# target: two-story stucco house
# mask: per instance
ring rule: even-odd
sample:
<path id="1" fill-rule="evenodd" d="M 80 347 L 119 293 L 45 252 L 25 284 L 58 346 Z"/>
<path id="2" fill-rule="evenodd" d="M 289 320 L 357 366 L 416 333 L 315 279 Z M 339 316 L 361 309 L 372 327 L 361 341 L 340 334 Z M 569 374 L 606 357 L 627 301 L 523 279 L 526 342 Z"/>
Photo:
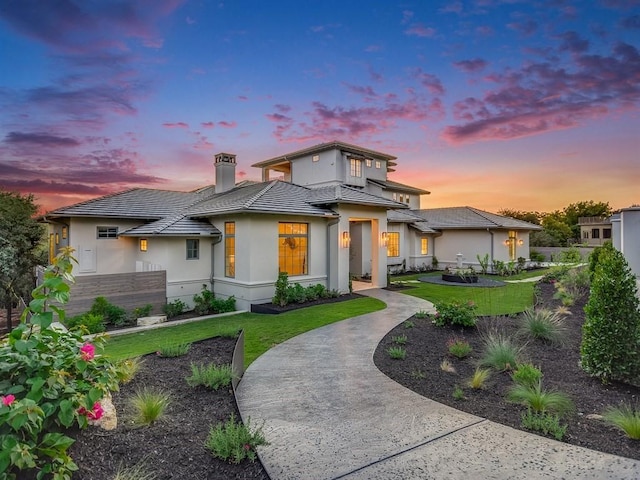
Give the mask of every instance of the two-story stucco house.
<path id="1" fill-rule="evenodd" d="M 320 283 L 331 289 L 348 292 L 350 275 L 367 275 L 375 287 L 386 287 L 389 266 L 409 269 L 431 264 L 435 254 L 442 264 L 454 264 L 462 252 L 468 265 L 476 263 L 476 255 L 490 254 L 492 260 L 509 261 L 528 256 L 528 232 L 539 226 L 466 207 L 447 209 L 420 210 L 420 196 L 430 192 L 388 180 L 387 175 L 396 165 L 396 157 L 350 144 L 334 141 L 259 162 L 253 166 L 262 169 L 262 182 L 235 182 L 236 157 L 232 154 L 218 153 L 214 160 L 216 184 L 191 192 L 133 189 L 55 210 L 45 215 L 50 227 L 50 254 L 55 255 L 60 247 L 70 246 L 76 249 L 78 285 L 71 295 L 88 300 L 70 305 L 70 311 L 86 309 L 90 299 L 102 294 L 115 303 L 153 303 L 158 309 L 161 302 L 180 299 L 191 305 L 193 296 L 205 285 L 220 297 L 235 296 L 238 308 L 249 308 L 251 304 L 270 302 L 279 271 L 287 272 L 291 281 L 306 285 Z M 162 291 L 150 302 L 142 300 L 145 290 L 158 292 L 158 281 Z"/>

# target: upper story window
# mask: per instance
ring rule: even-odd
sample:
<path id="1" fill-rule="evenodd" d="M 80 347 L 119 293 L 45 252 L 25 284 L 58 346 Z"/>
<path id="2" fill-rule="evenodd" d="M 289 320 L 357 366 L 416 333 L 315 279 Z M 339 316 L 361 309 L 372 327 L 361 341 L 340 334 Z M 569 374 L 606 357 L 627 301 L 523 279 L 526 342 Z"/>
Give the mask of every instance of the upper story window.
<path id="1" fill-rule="evenodd" d="M 387 257 L 398 257 L 400 254 L 399 245 L 400 247 L 399 236 L 399 232 L 387 232 Z"/>
<path id="2" fill-rule="evenodd" d="M 313 155 L 312 158 L 312 162 L 318 162 L 319 160 L 319 155 Z"/>
<path id="3" fill-rule="evenodd" d="M 353 177 L 362 177 L 362 160 L 356 159 L 350 159 L 350 175 Z"/>
<path id="4" fill-rule="evenodd" d="M 118 227 L 98 226 L 97 229 L 97 239 L 114 239 L 118 237 Z"/>
<path id="5" fill-rule="evenodd" d="M 399 197 L 399 202 L 402 203 L 404 202 L 404 198 L 403 194 L 400 194 Z"/>
<path id="6" fill-rule="evenodd" d="M 188 260 L 199 259 L 199 239 L 186 239 L 186 259 Z"/>
<path id="7" fill-rule="evenodd" d="M 410 196 L 407 194 L 405 197 L 405 203 L 408 204 L 410 203 Z"/>
<path id="8" fill-rule="evenodd" d="M 394 193 L 392 193 L 392 198 L 395 202 L 397 199 L 397 195 L 394 191 Z"/>
<path id="9" fill-rule="evenodd" d="M 225 276 L 233 278 L 235 277 L 235 222 L 225 222 Z"/>
<path id="10" fill-rule="evenodd" d="M 290 223 L 280 222 L 278 228 L 279 228 L 278 251 L 279 259 L 279 272 L 285 272 L 289 275 L 306 275 L 308 272 L 308 224 L 304 223 Z"/>
<path id="11" fill-rule="evenodd" d="M 585 231 L 582 232 L 583 236 L 584 239 L 588 239 L 589 237 L 589 232 L 585 230 Z"/>
<path id="12" fill-rule="evenodd" d="M 600 236 L 600 230 L 596 228 L 592 229 L 592 238 L 594 239 L 598 239 Z"/>
<path id="13" fill-rule="evenodd" d="M 609 228 L 604 228 L 603 231 L 603 238 L 606 239 L 610 239 L 611 237 L 611 229 Z"/>
<path id="14" fill-rule="evenodd" d="M 378 169 L 382 168 L 381 167 L 381 161 L 377 160 L 376 160 L 375 164 L 375 168 Z"/>
<path id="15" fill-rule="evenodd" d="M 372 160 L 370 159 L 366 159 L 365 161 L 366 167 L 369 167 L 369 169 L 372 165 Z"/>

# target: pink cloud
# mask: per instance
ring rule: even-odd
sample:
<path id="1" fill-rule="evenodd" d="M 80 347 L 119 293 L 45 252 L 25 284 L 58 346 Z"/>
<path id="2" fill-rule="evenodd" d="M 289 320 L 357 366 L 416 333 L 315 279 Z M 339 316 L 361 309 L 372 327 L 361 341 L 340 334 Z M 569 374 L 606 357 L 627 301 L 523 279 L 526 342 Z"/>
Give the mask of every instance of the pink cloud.
<path id="1" fill-rule="evenodd" d="M 443 95 L 445 92 L 444 86 L 438 77 L 432 74 L 424 73 L 421 69 L 417 69 L 414 74 L 415 78 L 433 95 Z"/>
<path id="2" fill-rule="evenodd" d="M 219 123 L 218 121 L 218 126 L 226 128 L 235 128 L 237 127 L 237 123 L 234 121 L 229 122 L 227 121 L 220 121 Z"/>
<path id="3" fill-rule="evenodd" d="M 474 73 L 483 70 L 487 66 L 487 62 L 482 59 L 477 58 L 475 59 L 458 61 L 452 64 L 461 70 L 467 73 Z"/>
<path id="4" fill-rule="evenodd" d="M 213 128 L 215 127 L 215 123 L 212 121 L 208 121 L 210 122 L 202 122 L 201 125 L 204 128 Z"/>
<path id="5" fill-rule="evenodd" d="M 433 28 L 425 26 L 421 24 L 415 24 L 406 29 L 404 33 L 410 36 L 414 36 L 421 37 L 425 38 L 432 37 L 436 34 L 436 30 Z"/>
<path id="6" fill-rule="evenodd" d="M 187 123 L 183 122 L 176 122 L 172 123 L 163 123 L 162 126 L 166 128 L 184 128 L 188 129 L 189 127 L 189 125 Z"/>
<path id="7" fill-rule="evenodd" d="M 248 101 L 248 97 L 244 95 L 237 96 L 238 100 L 243 101 Z"/>

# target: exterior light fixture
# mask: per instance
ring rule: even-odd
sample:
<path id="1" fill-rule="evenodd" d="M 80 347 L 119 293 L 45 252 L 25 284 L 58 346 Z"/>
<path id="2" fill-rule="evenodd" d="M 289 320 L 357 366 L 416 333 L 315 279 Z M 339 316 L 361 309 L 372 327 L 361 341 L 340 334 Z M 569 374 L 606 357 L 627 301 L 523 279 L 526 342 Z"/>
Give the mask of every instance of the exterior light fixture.
<path id="1" fill-rule="evenodd" d="M 387 247 L 388 243 L 388 236 L 386 231 L 382 231 L 380 235 L 380 242 L 381 246 L 386 247 Z"/>
<path id="2" fill-rule="evenodd" d="M 55 244 L 58 245 L 59 245 L 60 239 L 60 237 L 58 233 L 56 233 L 55 236 Z"/>
<path id="3" fill-rule="evenodd" d="M 341 235 L 341 247 L 344 248 L 348 248 L 350 245 L 350 235 L 348 231 L 344 231 Z"/>
<path id="4" fill-rule="evenodd" d="M 510 244 L 510 239 L 508 239 L 503 242 L 505 246 L 509 246 Z"/>
<path id="5" fill-rule="evenodd" d="M 68 235 L 68 228 L 65 226 L 63 226 L 62 229 L 62 239 L 66 240 Z"/>
<path id="6" fill-rule="evenodd" d="M 518 245 L 521 246 L 525 243 L 524 242 L 523 239 L 519 239 L 518 241 Z"/>
<path id="7" fill-rule="evenodd" d="M 148 240 L 143 238 L 141 238 L 139 242 L 140 250 L 140 251 L 145 252 L 147 251 L 148 247 Z"/>

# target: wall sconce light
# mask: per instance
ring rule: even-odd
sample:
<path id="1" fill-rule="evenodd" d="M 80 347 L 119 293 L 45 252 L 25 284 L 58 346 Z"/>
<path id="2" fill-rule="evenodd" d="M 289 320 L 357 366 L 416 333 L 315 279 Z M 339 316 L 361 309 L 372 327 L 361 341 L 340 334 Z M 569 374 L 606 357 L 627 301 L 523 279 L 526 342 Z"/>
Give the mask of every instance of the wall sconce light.
<path id="1" fill-rule="evenodd" d="M 518 241 L 518 245 L 521 246 L 525 243 L 524 242 L 523 239 L 519 239 Z"/>
<path id="2" fill-rule="evenodd" d="M 62 239 L 66 240 L 68 235 L 68 228 L 65 226 L 63 226 L 62 229 Z"/>
<path id="3" fill-rule="evenodd" d="M 60 239 L 60 237 L 58 233 L 56 233 L 55 236 L 55 244 L 58 245 L 59 245 Z"/>
<path id="4" fill-rule="evenodd" d="M 508 239 L 503 242 L 505 246 L 509 246 L 510 244 L 510 239 Z"/>
<path id="5" fill-rule="evenodd" d="M 147 239 L 140 239 L 139 243 L 140 249 L 140 251 L 145 252 L 147 251 L 148 247 L 148 243 Z"/>
<path id="6" fill-rule="evenodd" d="M 387 247 L 388 243 L 388 236 L 386 231 L 382 231 L 380 235 L 380 242 L 381 246 L 386 247 Z"/>
<path id="7" fill-rule="evenodd" d="M 341 237 L 341 247 L 344 248 L 348 248 L 350 245 L 350 235 L 348 231 L 343 231 Z"/>

